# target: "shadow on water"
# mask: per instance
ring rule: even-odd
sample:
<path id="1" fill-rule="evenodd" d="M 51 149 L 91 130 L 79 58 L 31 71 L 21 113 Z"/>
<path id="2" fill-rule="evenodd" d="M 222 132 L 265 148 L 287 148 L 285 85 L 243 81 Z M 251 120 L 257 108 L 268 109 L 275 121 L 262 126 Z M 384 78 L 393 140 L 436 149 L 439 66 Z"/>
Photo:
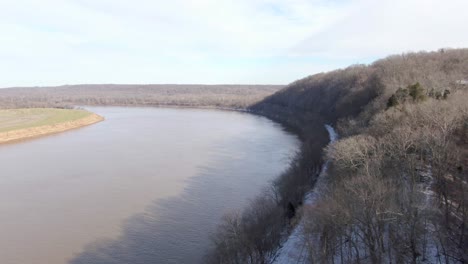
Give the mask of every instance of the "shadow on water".
<path id="1" fill-rule="evenodd" d="M 215 229 L 222 215 L 236 208 L 242 208 L 246 201 L 259 193 L 262 188 L 285 168 L 291 149 L 290 142 L 264 142 L 272 147 L 266 149 L 261 158 L 252 157 L 249 153 L 253 153 L 255 147 L 259 156 L 258 147 L 253 144 L 249 146 L 237 144 L 236 148 L 243 149 L 236 157 L 229 156 L 230 151 L 225 151 L 224 157 L 219 158 L 209 166 L 199 168 L 198 175 L 190 179 L 181 195 L 153 202 L 144 213 L 136 215 L 127 220 L 123 227 L 122 235 L 117 239 L 113 240 L 97 241 L 85 247 L 84 251 L 71 260 L 69 264 L 115 264 L 182 263 L 203 263 L 203 257 L 210 247 L 210 235 Z"/>
<path id="2" fill-rule="evenodd" d="M 188 193 L 180 197 L 174 197 L 154 202 L 144 213 L 133 216 L 125 223 L 122 237 L 112 241 L 98 241 L 86 247 L 84 252 L 70 262 L 74 264 L 105 263 L 187 263 L 200 262 L 200 251 L 205 251 L 207 247 L 206 242 L 208 238 L 207 228 L 217 221 L 216 209 L 206 210 L 207 205 L 213 206 L 212 196 L 218 196 L 229 190 L 215 186 L 211 186 L 209 195 L 197 196 L 197 188 L 189 188 Z M 196 194 L 192 197 L 190 193 Z"/>

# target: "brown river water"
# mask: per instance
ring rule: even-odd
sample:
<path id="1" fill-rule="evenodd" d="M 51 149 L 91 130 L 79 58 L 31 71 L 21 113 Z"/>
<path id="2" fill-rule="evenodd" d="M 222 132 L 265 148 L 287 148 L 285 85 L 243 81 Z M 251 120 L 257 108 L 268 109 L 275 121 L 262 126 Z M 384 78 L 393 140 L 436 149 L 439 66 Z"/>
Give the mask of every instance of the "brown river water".
<path id="1" fill-rule="evenodd" d="M 88 109 L 107 118 L 104 122 L 62 133 L 16 143 L 0 145 L 0 264 L 54 264 L 203 263 L 203 256 L 210 247 L 210 237 L 223 214 L 242 208 L 284 170 L 299 145 L 299 140 L 268 119 L 244 113 L 210 110 L 147 108 L 95 107 Z"/>

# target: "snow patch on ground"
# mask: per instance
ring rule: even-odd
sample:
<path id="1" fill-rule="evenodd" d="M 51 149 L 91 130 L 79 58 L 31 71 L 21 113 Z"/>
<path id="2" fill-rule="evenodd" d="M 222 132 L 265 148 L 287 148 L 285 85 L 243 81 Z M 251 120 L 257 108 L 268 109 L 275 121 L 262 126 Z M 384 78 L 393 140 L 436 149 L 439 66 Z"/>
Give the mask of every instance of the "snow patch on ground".
<path id="1" fill-rule="evenodd" d="M 419 185 L 420 191 L 424 196 L 420 209 L 424 212 L 431 209 L 435 198 L 435 194 L 432 187 L 434 180 L 432 172 L 432 167 L 429 163 L 423 167 L 419 173 L 422 181 L 422 184 Z M 431 222 L 428 222 L 426 228 L 427 229 L 426 236 L 426 246 L 424 250 L 424 259 L 421 261 L 424 263 L 441 263 L 439 260 L 439 250 L 436 236 L 435 232 L 435 228 Z"/>

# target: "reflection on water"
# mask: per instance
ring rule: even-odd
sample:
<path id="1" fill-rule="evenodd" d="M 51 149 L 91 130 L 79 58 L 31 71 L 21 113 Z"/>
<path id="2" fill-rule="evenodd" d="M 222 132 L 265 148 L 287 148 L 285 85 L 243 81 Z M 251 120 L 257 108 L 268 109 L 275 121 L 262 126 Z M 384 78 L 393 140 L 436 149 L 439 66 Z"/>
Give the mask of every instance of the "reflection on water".
<path id="1" fill-rule="evenodd" d="M 209 246 L 209 233 L 213 232 L 222 214 L 241 207 L 284 169 L 289 158 L 298 145 L 296 138 L 288 134 L 275 124 L 263 118 L 239 113 L 205 110 L 142 108 L 111 108 L 91 108 L 91 110 L 106 117 L 106 121 L 89 127 L 35 140 L 0 147 L 1 176 L 0 185 L 0 263 L 74 263 L 198 263 Z"/>

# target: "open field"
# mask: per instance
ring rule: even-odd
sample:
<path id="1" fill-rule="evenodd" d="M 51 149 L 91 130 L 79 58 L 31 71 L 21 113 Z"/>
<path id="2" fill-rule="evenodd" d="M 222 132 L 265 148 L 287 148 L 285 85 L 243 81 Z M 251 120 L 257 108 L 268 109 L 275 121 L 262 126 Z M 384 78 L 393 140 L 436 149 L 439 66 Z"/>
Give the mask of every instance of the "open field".
<path id="1" fill-rule="evenodd" d="M 32 108 L 30 109 L 12 109 L 0 110 L 0 132 L 5 132 L 15 130 L 47 125 L 53 125 L 65 122 L 73 121 L 90 115 L 93 113 L 83 110 L 58 109 L 48 108 Z"/>
<path id="2" fill-rule="evenodd" d="M 103 118 L 93 113 L 83 110 L 62 109 L 44 108 L 31 108 L 27 109 L 8 109 L 0 110 L 0 143 L 49 134 L 56 133 L 83 126 L 92 124 L 103 120 Z"/>

